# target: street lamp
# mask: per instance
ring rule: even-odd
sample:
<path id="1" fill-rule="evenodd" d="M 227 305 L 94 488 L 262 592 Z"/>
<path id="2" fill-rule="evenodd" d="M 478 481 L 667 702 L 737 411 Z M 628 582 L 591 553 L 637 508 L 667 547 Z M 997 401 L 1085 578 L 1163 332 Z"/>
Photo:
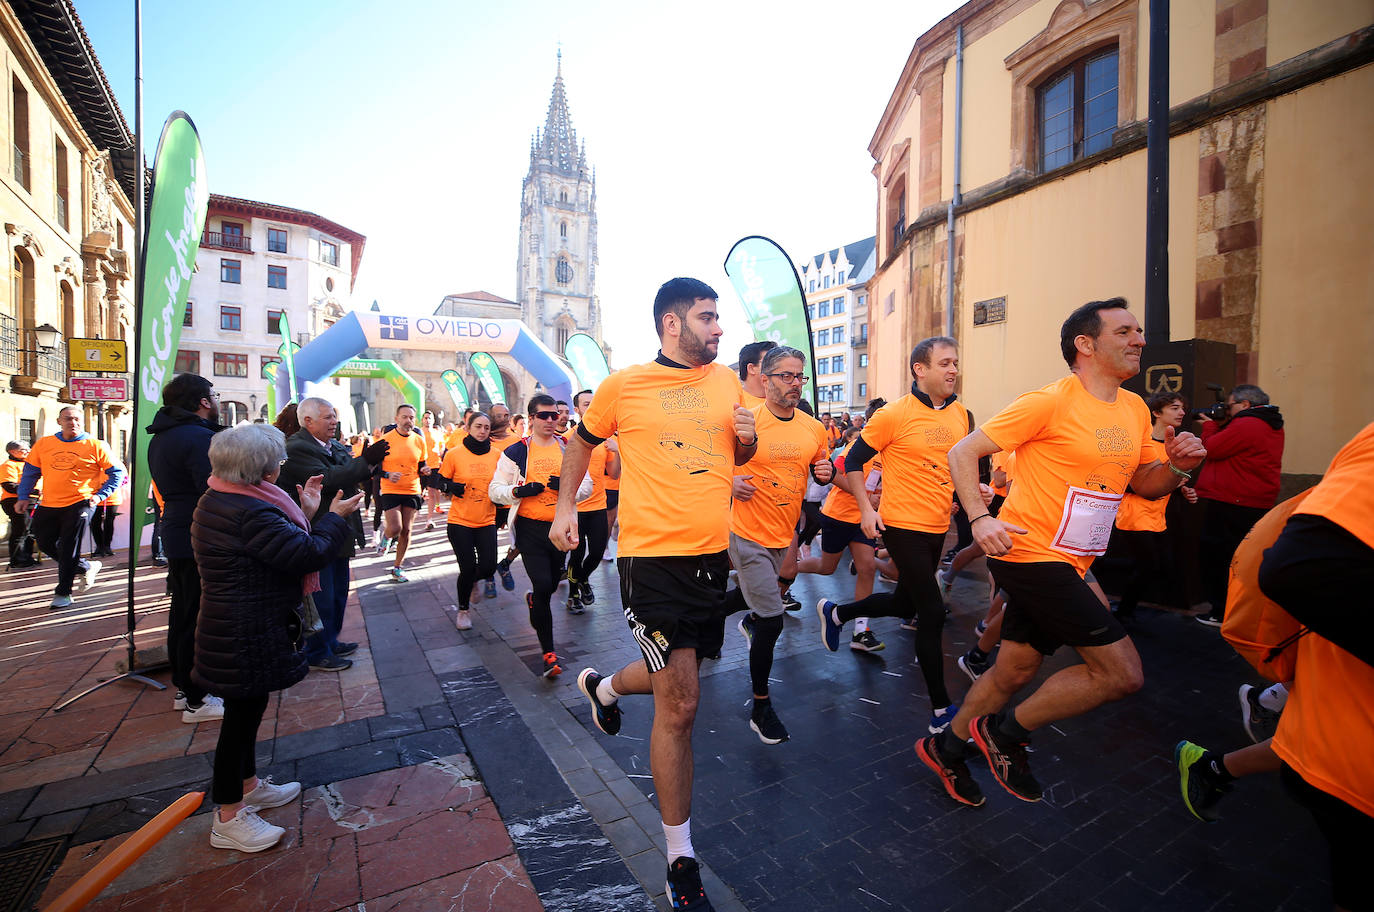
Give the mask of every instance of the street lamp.
<path id="1" fill-rule="evenodd" d="M 50 324 L 46 323 L 33 330 L 36 343 L 39 348 L 45 352 L 53 351 L 58 345 L 62 334 Z"/>
<path id="2" fill-rule="evenodd" d="M 258 417 L 257 406 L 257 399 L 256 394 L 250 394 L 250 419 L 255 419 Z"/>

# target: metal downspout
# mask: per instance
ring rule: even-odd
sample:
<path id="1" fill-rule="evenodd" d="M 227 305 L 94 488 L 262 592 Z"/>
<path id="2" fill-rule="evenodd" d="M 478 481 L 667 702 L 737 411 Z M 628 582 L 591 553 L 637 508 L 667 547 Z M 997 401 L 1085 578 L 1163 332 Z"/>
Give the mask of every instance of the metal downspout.
<path id="1" fill-rule="evenodd" d="M 947 251 L 945 335 L 954 337 L 955 259 L 955 208 L 962 203 L 961 182 L 964 41 L 962 23 L 956 29 L 956 74 L 954 124 L 953 191 L 947 212 Z"/>

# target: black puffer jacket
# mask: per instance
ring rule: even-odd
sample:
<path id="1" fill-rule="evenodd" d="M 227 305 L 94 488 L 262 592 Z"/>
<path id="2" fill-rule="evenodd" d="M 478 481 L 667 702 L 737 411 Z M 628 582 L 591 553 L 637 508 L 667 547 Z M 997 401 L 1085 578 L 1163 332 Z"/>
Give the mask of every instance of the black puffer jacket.
<path id="1" fill-rule="evenodd" d="M 299 638 L 303 575 L 323 568 L 333 560 L 349 531 L 346 521 L 330 512 L 313 522 L 309 534 L 293 523 L 281 510 L 264 501 L 242 495 L 207 491 L 201 498 L 192 518 L 191 539 L 202 582 L 202 597 L 198 621 L 192 681 L 214 695 L 235 698 L 259 696 L 291 686 L 304 678 L 308 669 Z"/>

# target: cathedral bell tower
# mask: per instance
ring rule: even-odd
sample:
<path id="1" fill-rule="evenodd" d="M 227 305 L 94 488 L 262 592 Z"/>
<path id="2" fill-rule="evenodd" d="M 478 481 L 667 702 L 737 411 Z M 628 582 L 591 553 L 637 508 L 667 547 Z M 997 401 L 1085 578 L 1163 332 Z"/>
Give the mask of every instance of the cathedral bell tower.
<path id="1" fill-rule="evenodd" d="M 567 338 L 578 331 L 589 334 L 605 349 L 600 308 L 596 290 L 597 234 L 595 174 L 586 161 L 585 142 L 580 146 L 571 120 L 561 68 L 561 51 L 544 127 L 531 138 L 529 169 L 522 186 L 517 285 L 524 323 L 557 355 L 562 356 Z"/>

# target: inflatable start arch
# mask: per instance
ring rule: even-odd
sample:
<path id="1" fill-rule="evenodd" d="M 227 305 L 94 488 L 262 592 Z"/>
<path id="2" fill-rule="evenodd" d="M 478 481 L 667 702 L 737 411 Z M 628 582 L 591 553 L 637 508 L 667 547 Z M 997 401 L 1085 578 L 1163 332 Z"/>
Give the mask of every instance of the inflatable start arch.
<path id="1" fill-rule="evenodd" d="M 308 395 L 307 384 L 317 383 L 334 374 L 351 359 L 370 347 L 424 350 L 508 353 L 528 370 L 550 395 L 570 402 L 577 380 L 566 365 L 519 320 L 440 316 L 408 316 L 353 311 L 294 354 L 296 390 L 283 370 L 274 378 L 281 402 Z"/>

